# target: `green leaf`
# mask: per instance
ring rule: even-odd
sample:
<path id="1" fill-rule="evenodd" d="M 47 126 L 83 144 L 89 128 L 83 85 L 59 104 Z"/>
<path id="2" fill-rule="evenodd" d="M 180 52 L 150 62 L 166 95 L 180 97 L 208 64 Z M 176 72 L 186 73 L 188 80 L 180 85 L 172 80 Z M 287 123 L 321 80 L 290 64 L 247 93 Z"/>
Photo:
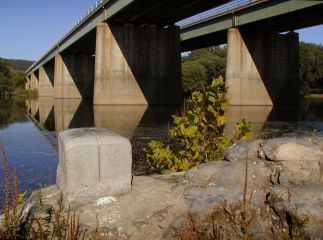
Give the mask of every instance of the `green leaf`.
<path id="1" fill-rule="evenodd" d="M 189 138 L 193 138 L 195 135 L 198 128 L 196 127 L 198 126 L 193 125 L 191 126 L 190 126 L 184 130 L 184 134 Z"/>

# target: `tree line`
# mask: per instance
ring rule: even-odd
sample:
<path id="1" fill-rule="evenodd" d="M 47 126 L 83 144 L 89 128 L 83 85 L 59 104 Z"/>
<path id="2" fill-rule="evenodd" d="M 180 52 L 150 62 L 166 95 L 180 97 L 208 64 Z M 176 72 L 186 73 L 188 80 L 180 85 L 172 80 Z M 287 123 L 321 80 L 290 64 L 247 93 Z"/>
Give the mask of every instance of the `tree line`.
<path id="1" fill-rule="evenodd" d="M 13 92 L 16 89 L 25 87 L 25 82 L 26 74 L 23 72 L 12 67 L 9 63 L 2 59 L 0 59 L 0 95 L 9 94 Z"/>
<path id="2" fill-rule="evenodd" d="M 208 48 L 191 51 L 188 55 L 182 57 L 182 71 L 183 91 L 187 93 L 197 90 L 204 90 L 207 85 L 211 83 L 213 79 L 221 75 L 225 77 L 226 53 L 226 47 L 221 47 L 217 46 Z M 314 92 L 318 92 L 323 93 L 323 46 L 321 45 L 310 43 L 300 42 L 299 47 L 301 90 L 301 94 L 304 95 Z"/>

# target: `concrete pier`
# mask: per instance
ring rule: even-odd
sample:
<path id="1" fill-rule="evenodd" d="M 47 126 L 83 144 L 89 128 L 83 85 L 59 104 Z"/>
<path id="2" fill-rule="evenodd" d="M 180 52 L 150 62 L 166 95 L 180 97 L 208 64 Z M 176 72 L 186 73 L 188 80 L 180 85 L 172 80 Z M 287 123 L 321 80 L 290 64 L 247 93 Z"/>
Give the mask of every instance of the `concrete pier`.
<path id="1" fill-rule="evenodd" d="M 136 26 L 131 24 L 119 24 L 113 25 L 105 23 L 101 23 L 97 25 L 96 41 L 95 64 L 94 91 L 94 104 L 178 104 L 182 102 L 181 89 L 181 62 L 180 47 L 179 28 L 172 26 L 165 28 L 158 27 L 153 25 Z"/>
<path id="2" fill-rule="evenodd" d="M 50 97 L 54 96 L 54 85 L 53 87 L 54 79 L 54 65 L 52 65 L 48 64 L 48 65 L 41 66 L 39 69 L 39 77 L 38 96 L 41 97 Z"/>
<path id="3" fill-rule="evenodd" d="M 93 94 L 93 79 L 94 57 L 87 55 L 65 55 L 59 54 L 55 56 L 55 60 L 54 81 L 55 95 L 54 93 L 55 98 L 92 98 Z"/>
<path id="4" fill-rule="evenodd" d="M 30 83 L 31 85 L 30 79 L 30 75 L 27 75 L 25 81 L 25 89 L 28 90 L 31 88 Z"/>
<path id="5" fill-rule="evenodd" d="M 228 88 L 228 95 L 231 105 L 299 105 L 299 99 L 300 79 L 299 72 L 298 33 L 279 34 L 271 31 L 260 32 L 262 31 L 241 31 L 235 27 L 228 30 L 228 39 L 226 73 L 226 85 Z"/>
<path id="6" fill-rule="evenodd" d="M 37 90 L 38 88 L 38 72 L 32 72 L 30 78 L 30 89 L 33 90 Z"/>

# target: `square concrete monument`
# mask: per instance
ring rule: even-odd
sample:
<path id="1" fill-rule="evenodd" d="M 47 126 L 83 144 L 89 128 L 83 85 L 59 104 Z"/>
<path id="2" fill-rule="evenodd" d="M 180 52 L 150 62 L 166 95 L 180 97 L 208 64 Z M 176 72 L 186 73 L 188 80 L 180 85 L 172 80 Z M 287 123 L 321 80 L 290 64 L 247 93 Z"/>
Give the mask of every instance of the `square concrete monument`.
<path id="1" fill-rule="evenodd" d="M 57 184 L 60 191 L 62 191 L 65 205 L 90 202 L 102 197 L 113 196 L 131 191 L 131 185 L 132 175 L 131 171 L 132 159 L 131 145 L 129 140 L 109 130 L 101 128 L 78 128 L 60 132 L 58 136 L 59 162 L 57 172 Z"/>

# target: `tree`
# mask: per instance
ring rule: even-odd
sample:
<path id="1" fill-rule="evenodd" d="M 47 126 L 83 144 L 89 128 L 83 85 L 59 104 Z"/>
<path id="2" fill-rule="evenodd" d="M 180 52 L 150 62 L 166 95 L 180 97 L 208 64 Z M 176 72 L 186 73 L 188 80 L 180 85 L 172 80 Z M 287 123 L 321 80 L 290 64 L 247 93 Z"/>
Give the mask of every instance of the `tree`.
<path id="1" fill-rule="evenodd" d="M 300 42 L 299 46 L 300 66 L 301 89 L 302 93 L 305 94 L 309 93 L 310 89 L 319 88 L 323 89 L 323 46 L 311 43 Z"/>
<path id="2" fill-rule="evenodd" d="M 185 61 L 182 66 L 182 75 L 183 89 L 186 93 L 194 91 L 200 91 L 204 90 L 207 83 L 207 72 L 205 67 L 198 62 L 196 61 Z"/>
<path id="3" fill-rule="evenodd" d="M 20 88 L 24 88 L 26 75 L 25 73 L 12 67 L 7 61 L 0 59 L 0 94 L 7 92 L 11 92 L 15 89 Z"/>
<path id="4" fill-rule="evenodd" d="M 192 51 L 186 56 L 182 57 L 182 64 L 183 84 L 185 92 L 191 92 L 195 90 L 204 90 L 203 86 L 207 84 L 211 84 L 212 80 L 217 77 L 225 75 L 226 53 L 226 47 L 212 47 Z M 201 74 L 199 78 L 196 77 L 197 63 L 201 65 L 197 68 L 202 69 L 201 66 L 204 67 L 206 74 Z M 188 71 L 187 68 L 192 66 L 192 62 L 194 62 L 195 71 Z"/>
<path id="5" fill-rule="evenodd" d="M 11 80 L 11 76 L 9 67 L 8 66 L 4 61 L 0 60 L 0 93 L 7 92 L 11 92 L 13 89 L 13 84 Z"/>
<path id="6" fill-rule="evenodd" d="M 24 88 L 25 86 L 26 73 L 19 71 L 12 73 L 12 78 L 13 84 L 15 88 Z"/>

